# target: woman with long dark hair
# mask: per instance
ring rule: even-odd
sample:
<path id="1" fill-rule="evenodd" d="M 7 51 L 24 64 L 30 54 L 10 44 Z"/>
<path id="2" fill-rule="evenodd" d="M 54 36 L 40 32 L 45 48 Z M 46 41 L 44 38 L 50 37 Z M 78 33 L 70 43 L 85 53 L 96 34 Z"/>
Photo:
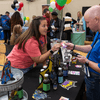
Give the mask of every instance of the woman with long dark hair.
<path id="1" fill-rule="evenodd" d="M 17 10 L 16 13 L 15 11 L 11 17 L 10 21 L 11 25 L 11 32 L 13 32 L 13 27 L 18 24 L 21 24 L 19 25 L 23 26 L 23 21 L 19 12 Z"/>
<path id="2" fill-rule="evenodd" d="M 7 56 L 8 60 L 12 61 L 11 62 L 11 65 L 12 67 L 20 69 L 25 73 L 30 70 L 31 67 L 30 67 L 34 62 L 39 63 L 44 63 L 45 65 L 45 61 L 54 51 L 59 50 L 59 49 L 61 45 L 62 44 L 57 44 L 52 47 L 51 50 L 47 51 L 47 41 L 46 43 L 47 39 L 46 38 L 48 26 L 47 28 L 47 22 L 45 18 L 41 16 L 39 16 L 33 19 L 28 29 L 24 33 L 19 36 L 15 43 L 15 45 L 13 49 L 9 55 Z"/>

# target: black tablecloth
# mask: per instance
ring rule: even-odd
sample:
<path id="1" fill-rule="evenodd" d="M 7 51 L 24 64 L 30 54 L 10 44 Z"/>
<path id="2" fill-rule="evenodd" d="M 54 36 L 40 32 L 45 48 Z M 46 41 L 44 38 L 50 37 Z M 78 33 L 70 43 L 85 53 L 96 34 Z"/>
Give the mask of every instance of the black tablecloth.
<path id="1" fill-rule="evenodd" d="M 73 87 L 68 90 L 63 88 L 62 87 L 58 85 L 58 88 L 55 92 L 52 88 L 52 86 L 50 92 L 48 92 L 48 95 L 52 98 L 48 98 L 44 100 L 51 100 L 49 99 L 54 100 L 60 100 L 58 99 L 62 96 L 69 98 L 69 100 L 82 100 L 82 94 L 84 90 L 84 74 L 81 68 L 75 68 L 75 64 L 72 64 L 70 68 L 70 70 L 75 70 L 73 71 L 77 70 L 75 71 L 80 71 L 80 76 L 76 75 L 78 76 L 74 75 L 68 75 L 68 78 L 66 79 L 76 81 L 78 82 L 75 84 L 77 87 Z M 39 72 L 42 67 L 43 66 L 39 65 L 38 66 L 34 68 L 30 71 L 24 75 L 24 79 L 23 88 L 28 94 L 28 100 L 33 100 L 32 97 L 32 95 L 37 87 L 38 87 L 39 83 Z M 76 63 L 79 64 L 81 63 Z"/>

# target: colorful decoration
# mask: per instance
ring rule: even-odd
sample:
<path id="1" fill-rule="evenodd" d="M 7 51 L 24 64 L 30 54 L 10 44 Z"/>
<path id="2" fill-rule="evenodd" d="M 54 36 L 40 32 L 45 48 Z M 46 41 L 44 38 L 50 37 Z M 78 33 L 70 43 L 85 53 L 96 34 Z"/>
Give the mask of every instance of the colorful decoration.
<path id="1" fill-rule="evenodd" d="M 11 8 L 15 10 L 16 12 L 16 10 L 21 11 L 21 8 L 25 5 L 21 2 L 16 1 L 18 0 L 14 0 L 13 3 L 12 5 L 11 3 Z"/>
<path id="2" fill-rule="evenodd" d="M 17 3 L 16 2 L 15 6 L 18 10 L 19 8 L 19 4 Z"/>
<path id="3" fill-rule="evenodd" d="M 30 18 L 28 17 L 23 16 L 25 17 L 23 17 L 24 23 L 25 24 L 27 24 L 29 22 Z"/>
<path id="4" fill-rule="evenodd" d="M 50 0 L 50 3 L 54 1 L 55 3 L 55 0 Z"/>
<path id="5" fill-rule="evenodd" d="M 72 64 L 76 64 L 77 62 L 77 60 L 75 56 L 72 56 Z"/>
<path id="6" fill-rule="evenodd" d="M 55 7 L 55 2 L 53 0 L 50 4 L 50 7 L 54 9 L 56 6 Z"/>
<path id="7" fill-rule="evenodd" d="M 25 24 L 29 23 L 28 22 L 28 20 L 25 20 Z"/>
<path id="8" fill-rule="evenodd" d="M 64 7 L 63 5 L 62 7 L 57 4 L 57 2 L 55 2 L 56 7 L 58 10 L 62 10 Z"/>
<path id="9" fill-rule="evenodd" d="M 23 92 L 23 88 L 22 87 L 11 91 L 11 94 L 9 96 L 9 100 L 22 100 L 23 98 L 23 94 L 24 96 Z"/>
<path id="10" fill-rule="evenodd" d="M 19 7 L 18 11 L 21 11 L 21 7 Z"/>
<path id="11" fill-rule="evenodd" d="M 66 4 L 68 4 L 73 0 L 67 0 Z"/>
<path id="12" fill-rule="evenodd" d="M 19 2 L 16 0 L 14 0 L 13 3 L 14 5 Z"/>
<path id="13" fill-rule="evenodd" d="M 5 84 L 9 81 L 12 80 L 16 80 L 13 78 L 13 74 L 11 72 L 11 66 L 9 65 L 11 65 L 10 61 L 7 61 L 4 66 L 2 72 L 1 80 L 1 84 Z"/>
<path id="14" fill-rule="evenodd" d="M 25 22 L 26 18 L 25 15 L 23 19 Z"/>
<path id="15" fill-rule="evenodd" d="M 16 11 L 17 9 L 15 6 L 14 10 Z"/>
<path id="16" fill-rule="evenodd" d="M 65 80 L 60 86 L 68 90 L 73 87 L 77 87 L 75 85 L 76 82 L 77 84 L 77 81 Z"/>
<path id="17" fill-rule="evenodd" d="M 53 8 L 49 6 L 49 11 L 52 12 L 53 10 Z"/>
<path id="18" fill-rule="evenodd" d="M 47 95 L 48 94 L 39 90 L 35 90 L 34 94 L 32 96 L 33 99 L 37 100 L 44 99 L 48 97 Z"/>
<path id="19" fill-rule="evenodd" d="M 28 22 L 30 18 L 28 17 L 26 17 L 26 19 Z"/>
<path id="20" fill-rule="evenodd" d="M 15 5 L 13 4 L 11 4 L 11 6 L 14 10 L 15 9 Z"/>
<path id="21" fill-rule="evenodd" d="M 21 1 L 19 4 L 20 7 L 23 7 L 23 3 Z"/>
<path id="22" fill-rule="evenodd" d="M 63 6 L 66 4 L 67 0 L 57 0 L 57 4 L 62 7 Z"/>

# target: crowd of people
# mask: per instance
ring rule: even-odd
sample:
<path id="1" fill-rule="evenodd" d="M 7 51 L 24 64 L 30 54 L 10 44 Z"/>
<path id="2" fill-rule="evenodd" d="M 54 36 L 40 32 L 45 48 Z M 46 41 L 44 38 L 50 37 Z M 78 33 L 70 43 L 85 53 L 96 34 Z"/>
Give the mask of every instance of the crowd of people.
<path id="1" fill-rule="evenodd" d="M 58 18 L 58 13 L 55 11 L 53 11 L 50 15 L 50 12 L 47 8 L 43 10 L 43 17 L 46 18 L 47 22 L 47 28 L 48 26 L 47 35 L 48 37 L 46 38 L 51 39 L 55 38 L 59 39 L 62 38 L 60 39 L 66 40 L 66 39 L 70 41 L 71 43 L 71 37 L 72 29 L 75 24 L 78 25 L 79 25 L 81 21 L 81 25 L 82 23 L 81 19 L 82 20 L 81 18 L 82 16 L 81 14 L 81 17 L 80 17 L 79 11 L 77 15 L 79 16 L 78 17 L 77 20 L 73 19 L 71 15 L 72 14 L 68 12 L 66 13 L 64 18 L 63 19 L 67 16 L 68 18 L 68 16 L 71 17 L 72 20 L 70 22 L 70 27 L 71 27 L 68 31 L 68 28 L 66 31 L 66 23 L 69 23 L 69 21 L 64 21 L 62 19 Z M 22 20 L 20 13 L 17 11 L 15 11 L 11 17 L 10 19 L 10 15 L 9 15 L 10 13 L 8 11 L 4 14 L 6 15 L 2 15 L 1 13 L 0 18 L 0 26 L 2 26 L 4 34 L 4 38 L 5 42 L 3 43 L 8 44 L 10 44 L 10 38 L 13 33 L 13 27 L 18 24 L 20 24 L 22 28 L 22 26 L 23 26 L 27 27 L 26 29 L 24 30 L 28 29 L 28 27 L 29 27 L 31 22 L 29 20 L 28 23 L 23 22 L 23 18 Z M 32 18 L 33 19 L 37 16 L 33 15 Z M 63 21 L 64 23 L 63 29 L 61 26 L 63 25 Z M 62 32 L 62 37 L 61 34 L 61 30 Z M 50 17 L 51 15 L 51 19 Z M 7 40 L 8 38 L 8 42 Z M 5 20 L 7 21 L 4 21 Z"/>
<path id="2" fill-rule="evenodd" d="M 60 39 L 60 35 L 61 31 L 64 32 L 66 38 L 63 39 L 68 40 L 71 42 L 71 33 L 73 25 L 76 24 L 79 28 L 81 24 L 82 25 L 83 25 L 82 20 L 82 13 L 79 11 L 77 14 L 77 22 L 76 20 L 72 18 L 71 13 L 68 12 L 66 13 L 63 21 L 62 20 L 58 18 L 58 13 L 55 11 L 54 10 L 51 14 L 52 18 L 50 21 L 50 13 L 48 9 L 46 7 L 43 12 L 43 16 L 35 16 L 31 22 L 28 29 L 22 34 L 21 35 L 22 31 L 23 22 L 20 15 L 17 11 L 12 15 L 11 20 L 9 17 L 9 12 L 6 12 L 6 14 L 1 16 L 1 21 L 2 23 L 4 18 L 8 19 L 5 26 L 5 22 L 1 24 L 4 32 L 4 35 L 5 43 L 7 43 L 7 32 L 9 35 L 10 44 L 14 46 L 12 50 L 8 56 L 7 57 L 9 61 L 10 60 L 12 68 L 17 68 L 21 70 L 25 73 L 26 73 L 33 68 L 34 61 L 36 63 L 43 63 L 43 65 L 46 65 L 46 61 L 50 55 L 51 55 L 56 51 L 60 49 L 61 45 L 60 43 L 55 44 L 52 48 L 48 49 L 47 47 L 49 47 L 50 43 L 48 43 L 49 40 L 53 38 L 57 38 Z M 81 56 L 79 55 L 76 57 L 78 61 L 84 64 L 85 66 L 86 71 L 85 76 L 86 90 L 86 94 L 87 100 L 100 100 L 100 94 L 99 96 L 100 90 L 100 52 L 99 44 L 100 40 L 100 15 L 99 10 L 100 12 L 100 6 L 97 5 L 90 8 L 85 12 L 84 17 L 86 24 L 86 26 L 90 28 L 93 32 L 97 32 L 94 39 L 92 44 L 90 45 L 78 46 L 80 45 L 75 45 L 72 43 L 65 43 L 67 49 L 73 50 L 75 49 L 84 52 L 88 53 L 87 57 Z M 69 26 L 65 24 L 70 24 L 70 26 Z M 65 25 L 62 27 L 63 23 Z M 11 37 L 10 39 L 10 35 L 12 33 Z"/>

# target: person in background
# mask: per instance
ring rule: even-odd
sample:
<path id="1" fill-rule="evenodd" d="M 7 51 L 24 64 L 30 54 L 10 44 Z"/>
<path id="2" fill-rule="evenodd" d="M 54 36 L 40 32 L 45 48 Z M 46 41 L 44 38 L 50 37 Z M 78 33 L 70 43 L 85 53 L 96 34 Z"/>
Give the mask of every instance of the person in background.
<path id="1" fill-rule="evenodd" d="M 32 20 L 37 16 L 33 15 L 32 18 Z"/>
<path id="2" fill-rule="evenodd" d="M 100 100 L 100 6 L 98 5 L 94 5 L 96 6 L 93 6 L 86 11 L 84 15 L 84 18 L 86 22 L 86 26 L 90 28 L 93 32 L 96 32 L 96 34 L 94 38 L 93 43 L 90 45 L 78 46 L 80 45 L 75 45 L 71 43 L 65 43 L 65 44 L 67 47 L 67 49 L 73 50 L 75 49 L 83 52 L 88 53 L 87 57 L 86 57 L 79 55 L 76 57 L 78 60 L 80 62 L 84 64 L 85 64 L 84 70 L 85 74 L 86 91 L 86 95 L 87 99 L 85 100 Z"/>
<path id="3" fill-rule="evenodd" d="M 7 10 L 4 16 L 3 14 L 1 17 L 2 26 L 4 34 L 4 38 L 5 42 L 3 43 L 7 44 L 10 44 L 10 40 L 11 32 L 10 22 L 9 13 Z M 8 35 L 8 43 L 7 40 L 7 33 Z"/>
<path id="4" fill-rule="evenodd" d="M 81 23 L 80 24 L 83 22 L 82 21 L 82 13 L 83 12 L 79 11 L 77 13 L 77 24 Z"/>
<path id="5" fill-rule="evenodd" d="M 21 70 L 25 73 L 26 73 L 33 68 L 33 64 L 34 62 L 39 63 L 43 63 L 44 66 L 46 63 L 46 59 L 48 59 L 48 57 L 61 47 L 61 44 L 57 44 L 53 46 L 50 50 L 47 51 L 47 44 L 46 40 L 47 36 L 45 35 L 47 35 L 47 31 L 48 27 L 47 26 L 47 22 L 45 18 L 41 16 L 37 16 L 37 17 L 33 19 L 29 27 L 24 33 L 19 36 L 15 43 L 15 47 L 14 45 L 13 49 L 7 57 L 10 62 L 11 62 L 11 66 L 14 68 L 17 68 Z"/>
<path id="6" fill-rule="evenodd" d="M 82 19 L 82 13 L 83 12 L 79 11 L 77 13 L 77 23 L 76 24 L 78 29 L 79 27 L 79 31 L 81 29 L 83 24 Z"/>
<path id="7" fill-rule="evenodd" d="M 58 18 L 58 13 L 55 11 L 54 11 L 51 13 L 52 17 L 52 18 L 50 22 L 50 28 L 49 26 L 50 32 L 51 37 L 50 35 L 51 38 L 56 38 L 60 39 L 60 34 L 61 30 L 62 20 Z"/>
<path id="8" fill-rule="evenodd" d="M 19 25 L 23 26 L 23 21 L 19 12 L 17 10 L 16 13 L 15 11 L 11 17 L 10 21 L 11 25 L 11 34 L 13 31 L 13 27 L 18 24 L 21 24 Z"/>
<path id="9" fill-rule="evenodd" d="M 74 18 L 73 20 L 72 16 L 70 12 L 68 12 L 64 15 L 72 18 L 71 26 L 71 28 L 73 28 L 75 23 L 77 23 L 77 22 Z"/>
<path id="10" fill-rule="evenodd" d="M 0 26 L 2 26 L 2 23 L 1 18 L 2 14 L 0 14 Z"/>
<path id="11" fill-rule="evenodd" d="M 46 18 L 47 22 L 47 27 L 51 26 L 50 25 L 50 13 L 48 9 L 46 7 L 43 11 L 43 17 Z M 48 28 L 47 35 L 49 38 L 50 36 L 50 30 Z"/>
<path id="12" fill-rule="evenodd" d="M 77 21 L 75 20 L 71 17 L 71 13 L 67 12 L 65 15 L 64 20 L 64 31 L 62 35 L 62 40 L 67 40 L 71 42 L 71 37 L 72 29 L 74 25 Z"/>
<path id="13" fill-rule="evenodd" d="M 13 30 L 13 34 L 11 36 L 10 41 L 10 45 L 14 45 L 17 38 L 21 35 L 22 31 L 22 28 L 20 24 L 18 24 L 14 26 Z"/>
<path id="14" fill-rule="evenodd" d="M 51 44 L 50 37 L 50 28 L 49 30 L 50 22 L 50 13 L 48 9 L 46 7 L 43 11 L 43 17 L 46 18 L 48 30 L 47 31 L 47 50 L 51 49 L 51 47 L 50 42 Z"/>

